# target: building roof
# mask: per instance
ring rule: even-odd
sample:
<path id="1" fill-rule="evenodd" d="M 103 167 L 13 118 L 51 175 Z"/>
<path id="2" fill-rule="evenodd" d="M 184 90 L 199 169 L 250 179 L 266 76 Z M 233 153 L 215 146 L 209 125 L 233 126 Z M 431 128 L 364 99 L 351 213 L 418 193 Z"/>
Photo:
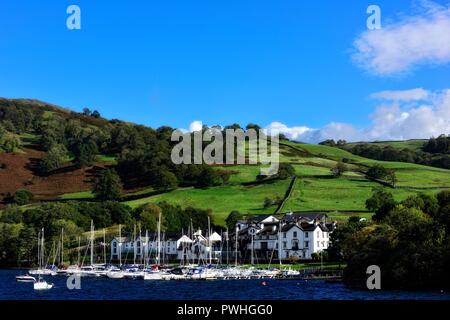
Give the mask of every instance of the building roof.
<path id="1" fill-rule="evenodd" d="M 179 240 L 178 238 L 178 242 L 183 243 L 191 243 L 193 242 L 190 238 L 185 235 L 183 235 Z"/>
<path id="2" fill-rule="evenodd" d="M 209 238 L 210 241 L 222 241 L 222 237 L 216 232 L 214 232 L 214 234 L 213 232 Z"/>
<path id="3" fill-rule="evenodd" d="M 290 224 L 285 224 L 281 229 L 282 232 L 287 232 L 294 227 L 296 227 L 300 229 L 301 229 L 297 224 L 293 223 L 288 223 Z"/>
<path id="4" fill-rule="evenodd" d="M 246 223 L 260 223 L 264 220 L 270 217 L 272 217 L 278 221 L 278 220 L 274 215 L 270 214 L 260 214 L 262 215 L 257 215 L 246 220 L 245 219 Z"/>
<path id="5" fill-rule="evenodd" d="M 323 219 L 328 217 L 329 216 L 325 213 L 315 212 L 294 212 L 290 213 L 286 213 L 283 217 L 282 219 L 288 222 L 301 220 L 303 219 L 312 221 L 317 219 L 319 220 L 323 220 Z"/>
<path id="6" fill-rule="evenodd" d="M 269 235 L 272 235 L 277 234 L 278 230 L 277 228 L 273 228 L 273 225 L 268 225 L 270 226 L 266 226 L 257 234 L 263 236 Z"/>

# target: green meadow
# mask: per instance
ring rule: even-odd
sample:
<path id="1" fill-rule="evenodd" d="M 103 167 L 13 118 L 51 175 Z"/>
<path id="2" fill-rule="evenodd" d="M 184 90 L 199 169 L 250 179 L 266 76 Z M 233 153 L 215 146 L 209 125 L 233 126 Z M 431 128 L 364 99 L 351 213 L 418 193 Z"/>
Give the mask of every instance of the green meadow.
<path id="1" fill-rule="evenodd" d="M 450 170 L 436 168 L 409 163 L 381 161 L 373 160 L 354 155 L 342 149 L 326 146 L 283 141 L 280 146 L 280 162 L 291 164 L 295 170 L 297 180 L 289 197 L 285 200 L 280 212 L 297 211 L 326 211 L 331 219 L 343 222 L 350 216 L 355 215 L 369 219 L 373 213 L 366 211 L 365 202 L 371 195 L 373 188 L 380 186 L 378 182 L 368 180 L 363 173 L 370 166 L 379 164 L 396 170 L 397 182 L 396 188 L 385 187 L 394 195 L 395 199 L 399 201 L 419 192 L 434 193 L 450 187 Z M 261 182 L 255 180 L 260 171 L 261 165 L 236 165 L 217 167 L 231 173 L 229 181 L 223 186 L 204 188 L 182 188 L 162 193 L 149 188 L 124 194 L 123 202 L 133 208 L 149 203 L 164 201 L 184 207 L 190 206 L 211 210 L 215 223 L 223 225 L 228 214 L 234 210 L 247 214 L 273 214 L 277 209 L 277 204 L 264 208 L 264 201 L 266 197 L 273 200 L 277 198 L 284 199 L 292 179 Z M 71 200 L 92 199 L 94 195 L 89 191 L 62 195 L 61 200 Z M 334 177 L 330 170 L 341 160 L 346 162 L 348 171 L 339 178 Z M 98 161 L 109 163 L 115 163 L 114 156 L 100 155 Z M 411 145 L 417 145 L 420 140 L 410 141 Z"/>

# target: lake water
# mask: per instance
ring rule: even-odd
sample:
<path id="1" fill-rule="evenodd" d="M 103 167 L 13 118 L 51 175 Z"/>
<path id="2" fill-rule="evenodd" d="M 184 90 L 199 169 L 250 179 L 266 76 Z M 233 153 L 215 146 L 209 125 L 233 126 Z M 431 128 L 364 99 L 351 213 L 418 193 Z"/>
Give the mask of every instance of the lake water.
<path id="1" fill-rule="evenodd" d="M 415 299 L 424 300 L 450 300 L 450 293 L 432 292 L 374 291 L 360 291 L 347 288 L 341 283 L 330 283 L 320 280 L 266 280 L 266 285 L 262 285 L 262 280 L 196 281 L 153 281 L 99 278 L 81 278 L 81 290 L 69 290 L 66 285 L 67 278 L 65 276 L 47 277 L 47 281 L 55 284 L 53 289 L 42 292 L 33 291 L 33 283 L 17 283 L 14 276 L 24 274 L 24 270 L 0 270 L 0 300 L 41 300 L 94 300 L 98 299 L 129 300 L 276 300 L 407 300 Z"/>

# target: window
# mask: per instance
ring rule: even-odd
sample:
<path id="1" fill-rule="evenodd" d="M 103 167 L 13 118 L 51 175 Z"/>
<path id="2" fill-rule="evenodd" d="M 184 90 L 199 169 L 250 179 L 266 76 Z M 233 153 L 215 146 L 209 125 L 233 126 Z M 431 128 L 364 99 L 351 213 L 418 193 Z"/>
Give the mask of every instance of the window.
<path id="1" fill-rule="evenodd" d="M 309 238 L 309 232 L 305 232 L 305 238 Z"/>
<path id="2" fill-rule="evenodd" d="M 293 233 L 293 237 L 296 238 L 297 237 L 297 233 L 295 230 Z"/>
<path id="3" fill-rule="evenodd" d="M 299 244 L 298 240 L 293 240 L 292 243 L 292 250 L 297 251 L 299 250 Z"/>
<path id="4" fill-rule="evenodd" d="M 317 236 L 319 239 L 320 235 L 320 231 L 317 231 Z"/>
<path id="5" fill-rule="evenodd" d="M 317 247 L 320 247 L 320 243 L 321 242 L 317 241 Z"/>
<path id="6" fill-rule="evenodd" d="M 283 232 L 283 238 L 286 238 L 286 232 Z"/>
<path id="7" fill-rule="evenodd" d="M 307 248 L 309 247 L 309 241 L 305 241 L 304 243 L 304 247 Z"/>
<path id="8" fill-rule="evenodd" d="M 287 242 L 285 240 L 283 243 L 283 247 L 285 250 L 287 246 Z"/>
<path id="9" fill-rule="evenodd" d="M 325 234 L 326 233 L 322 232 L 322 237 L 325 238 Z"/>

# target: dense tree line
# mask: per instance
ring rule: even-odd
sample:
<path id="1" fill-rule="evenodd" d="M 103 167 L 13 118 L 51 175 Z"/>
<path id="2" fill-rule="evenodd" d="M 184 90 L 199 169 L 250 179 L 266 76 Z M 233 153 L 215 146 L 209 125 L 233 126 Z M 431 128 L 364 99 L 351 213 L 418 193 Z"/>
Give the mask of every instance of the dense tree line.
<path id="1" fill-rule="evenodd" d="M 450 137 L 442 135 L 437 138 L 431 138 L 426 142 L 424 144 L 421 150 L 415 150 L 408 148 L 401 149 L 390 146 L 384 146 L 371 143 L 345 144 L 331 144 L 324 142 L 322 144 L 337 146 L 342 148 L 354 154 L 371 159 L 386 161 L 396 161 L 414 163 L 449 169 L 450 169 Z"/>
<path id="2" fill-rule="evenodd" d="M 397 202 L 390 193 L 378 188 L 366 203 L 368 209 L 375 211 L 372 223 L 355 217 L 350 218 L 348 223 L 338 228 L 331 236 L 332 244 L 328 251 L 330 258 L 334 260 L 343 260 L 348 263 L 344 273 L 344 279 L 347 284 L 361 287 L 365 287 L 367 278 L 366 270 L 369 265 L 376 265 L 380 267 L 382 288 L 389 289 L 450 289 L 450 277 L 448 273 L 450 269 L 450 191 L 443 191 L 435 195 L 421 194 L 409 197 L 403 201 Z"/>
<path id="3" fill-rule="evenodd" d="M 55 170 L 67 164 L 70 159 L 77 168 L 89 166 L 95 163 L 97 154 L 117 155 L 117 171 L 125 187 L 148 186 L 153 186 L 157 189 L 168 190 L 183 186 L 205 187 L 219 185 L 227 182 L 231 173 L 226 170 L 218 170 L 205 165 L 185 165 L 175 166 L 172 162 L 170 157 L 172 148 L 175 143 L 171 141 L 172 128 L 165 126 L 155 129 L 116 120 L 107 121 L 101 117 L 99 112 L 84 108 L 82 113 L 70 112 L 66 110 L 62 111 L 52 106 L 36 102 L 0 99 L 0 150 L 11 152 L 20 146 L 20 140 L 17 135 L 24 133 L 32 133 L 40 137 L 36 144 L 47 153 L 40 161 L 39 170 L 42 174 L 51 174 Z M 38 107 L 29 107 L 37 103 Z M 256 124 L 250 127 L 259 128 Z"/>
<path id="4" fill-rule="evenodd" d="M 119 224 L 123 225 L 122 232 L 123 236 L 132 236 L 135 225 L 138 230 L 155 232 L 160 211 L 162 215 L 162 231 L 169 232 L 178 232 L 201 228 L 206 231 L 208 224 L 208 218 L 212 213 L 208 210 L 197 209 L 192 207 L 184 208 L 163 202 L 156 204 L 149 204 L 133 209 L 116 201 L 88 202 L 69 201 L 71 202 L 46 203 L 34 208 L 23 210 L 16 206 L 9 206 L 0 212 L 0 266 L 6 266 L 29 265 L 36 261 L 37 250 L 36 246 L 38 233 L 41 228 L 45 229 L 47 254 L 51 251 L 53 241 L 58 241 L 63 227 L 64 228 L 65 248 L 70 249 L 78 246 L 78 237 L 81 237 L 81 242 L 86 243 L 87 237 L 82 234 L 90 229 L 90 223 L 92 219 L 96 229 L 100 229 Z"/>
<path id="5" fill-rule="evenodd" d="M 423 151 L 435 154 L 450 154 L 450 136 L 442 135 L 441 135 L 437 138 L 431 138 L 425 143 L 423 147 Z"/>

